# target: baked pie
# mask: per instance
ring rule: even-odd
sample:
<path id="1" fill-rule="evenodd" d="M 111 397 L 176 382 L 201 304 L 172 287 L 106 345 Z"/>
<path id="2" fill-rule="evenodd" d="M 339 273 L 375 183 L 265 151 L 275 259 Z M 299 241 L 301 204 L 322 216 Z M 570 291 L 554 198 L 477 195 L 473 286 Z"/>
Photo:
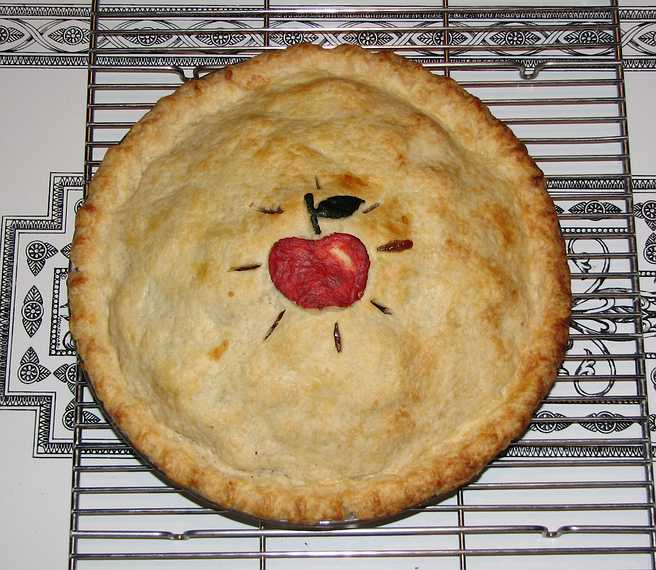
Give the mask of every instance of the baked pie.
<path id="1" fill-rule="evenodd" d="M 96 394 L 120 431 L 169 479 L 218 505 L 263 518 L 302 523 L 382 518 L 449 492 L 473 478 L 528 426 L 533 411 L 552 385 L 566 345 L 570 307 L 569 274 L 554 207 L 545 190 L 543 176 L 514 134 L 455 82 L 389 53 L 377 54 L 349 45 L 330 50 L 305 45 L 267 54 L 189 82 L 158 103 L 105 158 L 77 215 L 69 288 L 72 333 Z"/>

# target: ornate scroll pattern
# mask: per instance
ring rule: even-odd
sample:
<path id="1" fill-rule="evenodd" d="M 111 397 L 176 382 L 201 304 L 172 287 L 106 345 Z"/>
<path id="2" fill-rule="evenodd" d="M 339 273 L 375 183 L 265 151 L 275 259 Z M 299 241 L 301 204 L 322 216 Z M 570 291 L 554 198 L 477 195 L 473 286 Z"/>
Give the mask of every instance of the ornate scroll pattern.
<path id="1" fill-rule="evenodd" d="M 630 314 L 632 310 L 631 306 L 619 304 L 613 294 L 626 294 L 629 289 L 607 286 L 605 277 L 593 277 L 580 293 L 584 295 L 595 295 L 574 301 L 573 310 L 581 317 L 571 320 L 571 330 L 582 335 L 610 335 L 618 333 L 622 324 L 632 322 L 632 317 L 621 318 L 623 314 Z M 615 363 L 611 357 L 612 352 L 605 341 L 593 336 L 581 348 L 584 355 L 574 369 L 566 363 L 561 369 L 561 375 L 572 375 L 578 378 L 598 375 L 609 378 L 591 387 L 580 379 L 574 380 L 574 387 L 577 393 L 583 396 L 604 396 L 610 392 L 614 384 L 612 378 L 617 372 Z M 608 273 L 610 269 L 610 260 L 606 258 L 599 259 L 595 256 L 609 253 L 609 245 L 601 239 L 573 238 L 567 244 L 567 253 L 573 256 L 571 270 L 576 273 L 597 275 Z M 572 335 L 570 342 L 573 348 L 577 337 Z"/>
<path id="2" fill-rule="evenodd" d="M 614 444 L 613 438 L 633 438 L 641 431 L 640 414 L 633 406 L 631 394 L 640 395 L 637 338 L 641 333 L 638 317 L 644 321 L 649 308 L 643 303 L 641 308 L 635 285 L 629 278 L 631 267 L 622 236 L 627 234 L 626 217 L 631 214 L 621 196 L 629 190 L 623 178 L 594 179 L 558 177 L 547 181 L 547 187 L 556 201 L 556 210 L 563 215 L 561 225 L 565 235 L 574 295 L 568 354 L 559 373 L 552 401 L 548 400 L 534 418 L 526 438 L 511 446 L 506 454 L 507 458 L 536 457 L 567 457 L 571 458 L 614 457 L 645 457 L 644 445 Z M 557 402 L 571 398 L 583 402 L 590 401 L 590 407 L 582 406 L 574 411 Z M 580 440 L 580 444 L 558 445 L 557 441 L 560 437 Z M 597 191 L 606 196 L 617 195 L 617 199 L 593 199 L 588 195 Z M 603 444 L 586 444 L 585 440 L 603 440 Z M 550 440 L 550 445 L 541 445 L 541 437 Z M 576 199 L 576 193 L 585 194 L 585 199 Z M 616 406 L 607 404 L 613 400 L 621 402 Z M 606 239 L 606 235 L 619 237 Z"/>
<path id="3" fill-rule="evenodd" d="M 645 368 L 650 387 L 647 392 L 651 411 L 656 403 L 656 367 L 654 366 L 656 358 L 656 184 L 656 176 L 633 176 L 631 182 L 634 198 L 634 213 L 636 233 L 636 246 L 638 253 L 638 264 L 641 287 L 641 319 L 644 338 Z M 648 428 L 652 434 L 656 432 L 656 417 L 653 413 L 649 415 Z M 651 10 L 652 19 L 656 20 L 656 11 Z M 652 435 L 652 453 L 656 451 Z M 636 17 L 645 15 L 641 9 Z"/>

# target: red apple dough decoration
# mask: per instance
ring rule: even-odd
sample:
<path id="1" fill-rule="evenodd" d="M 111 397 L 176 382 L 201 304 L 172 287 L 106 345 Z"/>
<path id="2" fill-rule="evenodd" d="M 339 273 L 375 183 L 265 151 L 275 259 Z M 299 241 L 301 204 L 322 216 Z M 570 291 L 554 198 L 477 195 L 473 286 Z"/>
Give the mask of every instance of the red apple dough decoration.
<path id="1" fill-rule="evenodd" d="M 288 299 L 302 308 L 320 310 L 331 307 L 347 308 L 362 298 L 367 284 L 370 259 L 365 245 L 356 237 L 347 233 L 334 233 L 316 240 L 297 237 L 283 238 L 274 243 L 269 253 L 268 266 L 270 277 L 277 290 Z M 315 206 L 313 193 L 306 193 L 304 199 L 313 230 L 317 236 L 321 234 L 319 218 L 339 219 L 353 215 L 365 201 L 360 198 L 346 195 L 330 196 Z M 413 247 L 413 242 L 408 239 L 390 241 L 378 247 L 376 251 L 386 253 L 404 251 Z M 342 351 L 343 341 L 339 326 L 335 321 L 333 333 L 335 348 L 338 353 Z M 282 309 L 262 339 L 267 340 L 279 325 L 286 312 Z M 261 263 L 250 263 L 230 268 L 230 271 L 249 271 L 261 267 Z M 392 310 L 371 298 L 370 303 L 384 315 L 392 315 Z M 285 212 L 280 208 L 270 208 L 258 207 L 254 209 L 263 214 L 281 214 Z M 366 215 L 381 204 L 376 203 L 361 212 Z M 319 181 L 315 178 L 316 188 L 320 189 Z"/>
<path id="2" fill-rule="evenodd" d="M 366 287 L 370 262 L 366 248 L 360 240 L 352 235 L 344 233 L 335 233 L 317 240 L 309 240 L 297 237 L 283 238 L 274 244 L 269 254 L 268 265 L 271 278 L 277 289 L 289 300 L 306 309 L 322 309 L 328 307 L 348 307 L 361 298 Z"/>

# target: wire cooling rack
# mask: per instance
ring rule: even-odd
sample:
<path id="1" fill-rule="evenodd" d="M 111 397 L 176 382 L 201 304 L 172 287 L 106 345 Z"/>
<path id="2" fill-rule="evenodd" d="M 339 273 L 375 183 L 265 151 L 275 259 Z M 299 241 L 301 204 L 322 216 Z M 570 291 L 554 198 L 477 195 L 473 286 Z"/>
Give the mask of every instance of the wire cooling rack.
<path id="1" fill-rule="evenodd" d="M 78 382 L 72 482 L 70 568 L 408 568 L 474 569 L 497 568 L 654 568 L 654 501 L 636 251 L 618 7 L 616 2 L 584 7 L 452 7 L 445 1 L 440 6 L 273 6 L 113 5 L 95 0 L 92 9 L 88 84 L 86 177 L 89 181 L 108 147 L 118 142 L 130 126 L 160 98 L 188 79 L 260 53 L 305 41 L 327 45 L 349 42 L 380 50 L 394 50 L 440 74 L 449 74 L 482 99 L 523 140 L 547 176 L 548 188 L 558 208 L 571 270 L 574 302 L 570 347 L 555 386 L 523 438 L 513 443 L 476 481 L 450 497 L 384 526 L 317 531 L 297 531 L 246 524 L 198 503 L 163 483 L 113 434 L 82 378 Z"/>

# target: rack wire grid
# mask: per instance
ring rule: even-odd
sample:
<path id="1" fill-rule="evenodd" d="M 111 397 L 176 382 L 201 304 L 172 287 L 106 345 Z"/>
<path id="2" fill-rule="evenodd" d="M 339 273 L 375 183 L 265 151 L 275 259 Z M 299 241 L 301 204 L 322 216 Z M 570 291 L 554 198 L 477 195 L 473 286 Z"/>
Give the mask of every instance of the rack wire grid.
<path id="1" fill-rule="evenodd" d="M 519 135 L 547 176 L 548 188 L 558 209 L 572 275 L 573 307 L 570 347 L 554 387 L 523 438 L 513 443 L 477 480 L 451 496 L 383 526 L 303 531 L 246 524 L 198 502 L 162 482 L 112 431 L 81 376 L 77 384 L 72 483 L 70 568 L 357 568 L 457 569 L 510 568 L 654 568 L 654 495 L 629 154 L 618 8 L 617 1 L 587 7 L 453 7 L 445 1 L 438 6 L 274 6 L 266 1 L 259 6 L 117 5 L 94 0 L 91 15 L 85 173 L 88 182 L 106 151 L 160 98 L 188 79 L 268 50 L 279 49 L 302 41 L 330 45 L 347 42 L 378 50 L 393 50 L 426 66 L 434 73 L 450 75 L 482 100 Z"/>

